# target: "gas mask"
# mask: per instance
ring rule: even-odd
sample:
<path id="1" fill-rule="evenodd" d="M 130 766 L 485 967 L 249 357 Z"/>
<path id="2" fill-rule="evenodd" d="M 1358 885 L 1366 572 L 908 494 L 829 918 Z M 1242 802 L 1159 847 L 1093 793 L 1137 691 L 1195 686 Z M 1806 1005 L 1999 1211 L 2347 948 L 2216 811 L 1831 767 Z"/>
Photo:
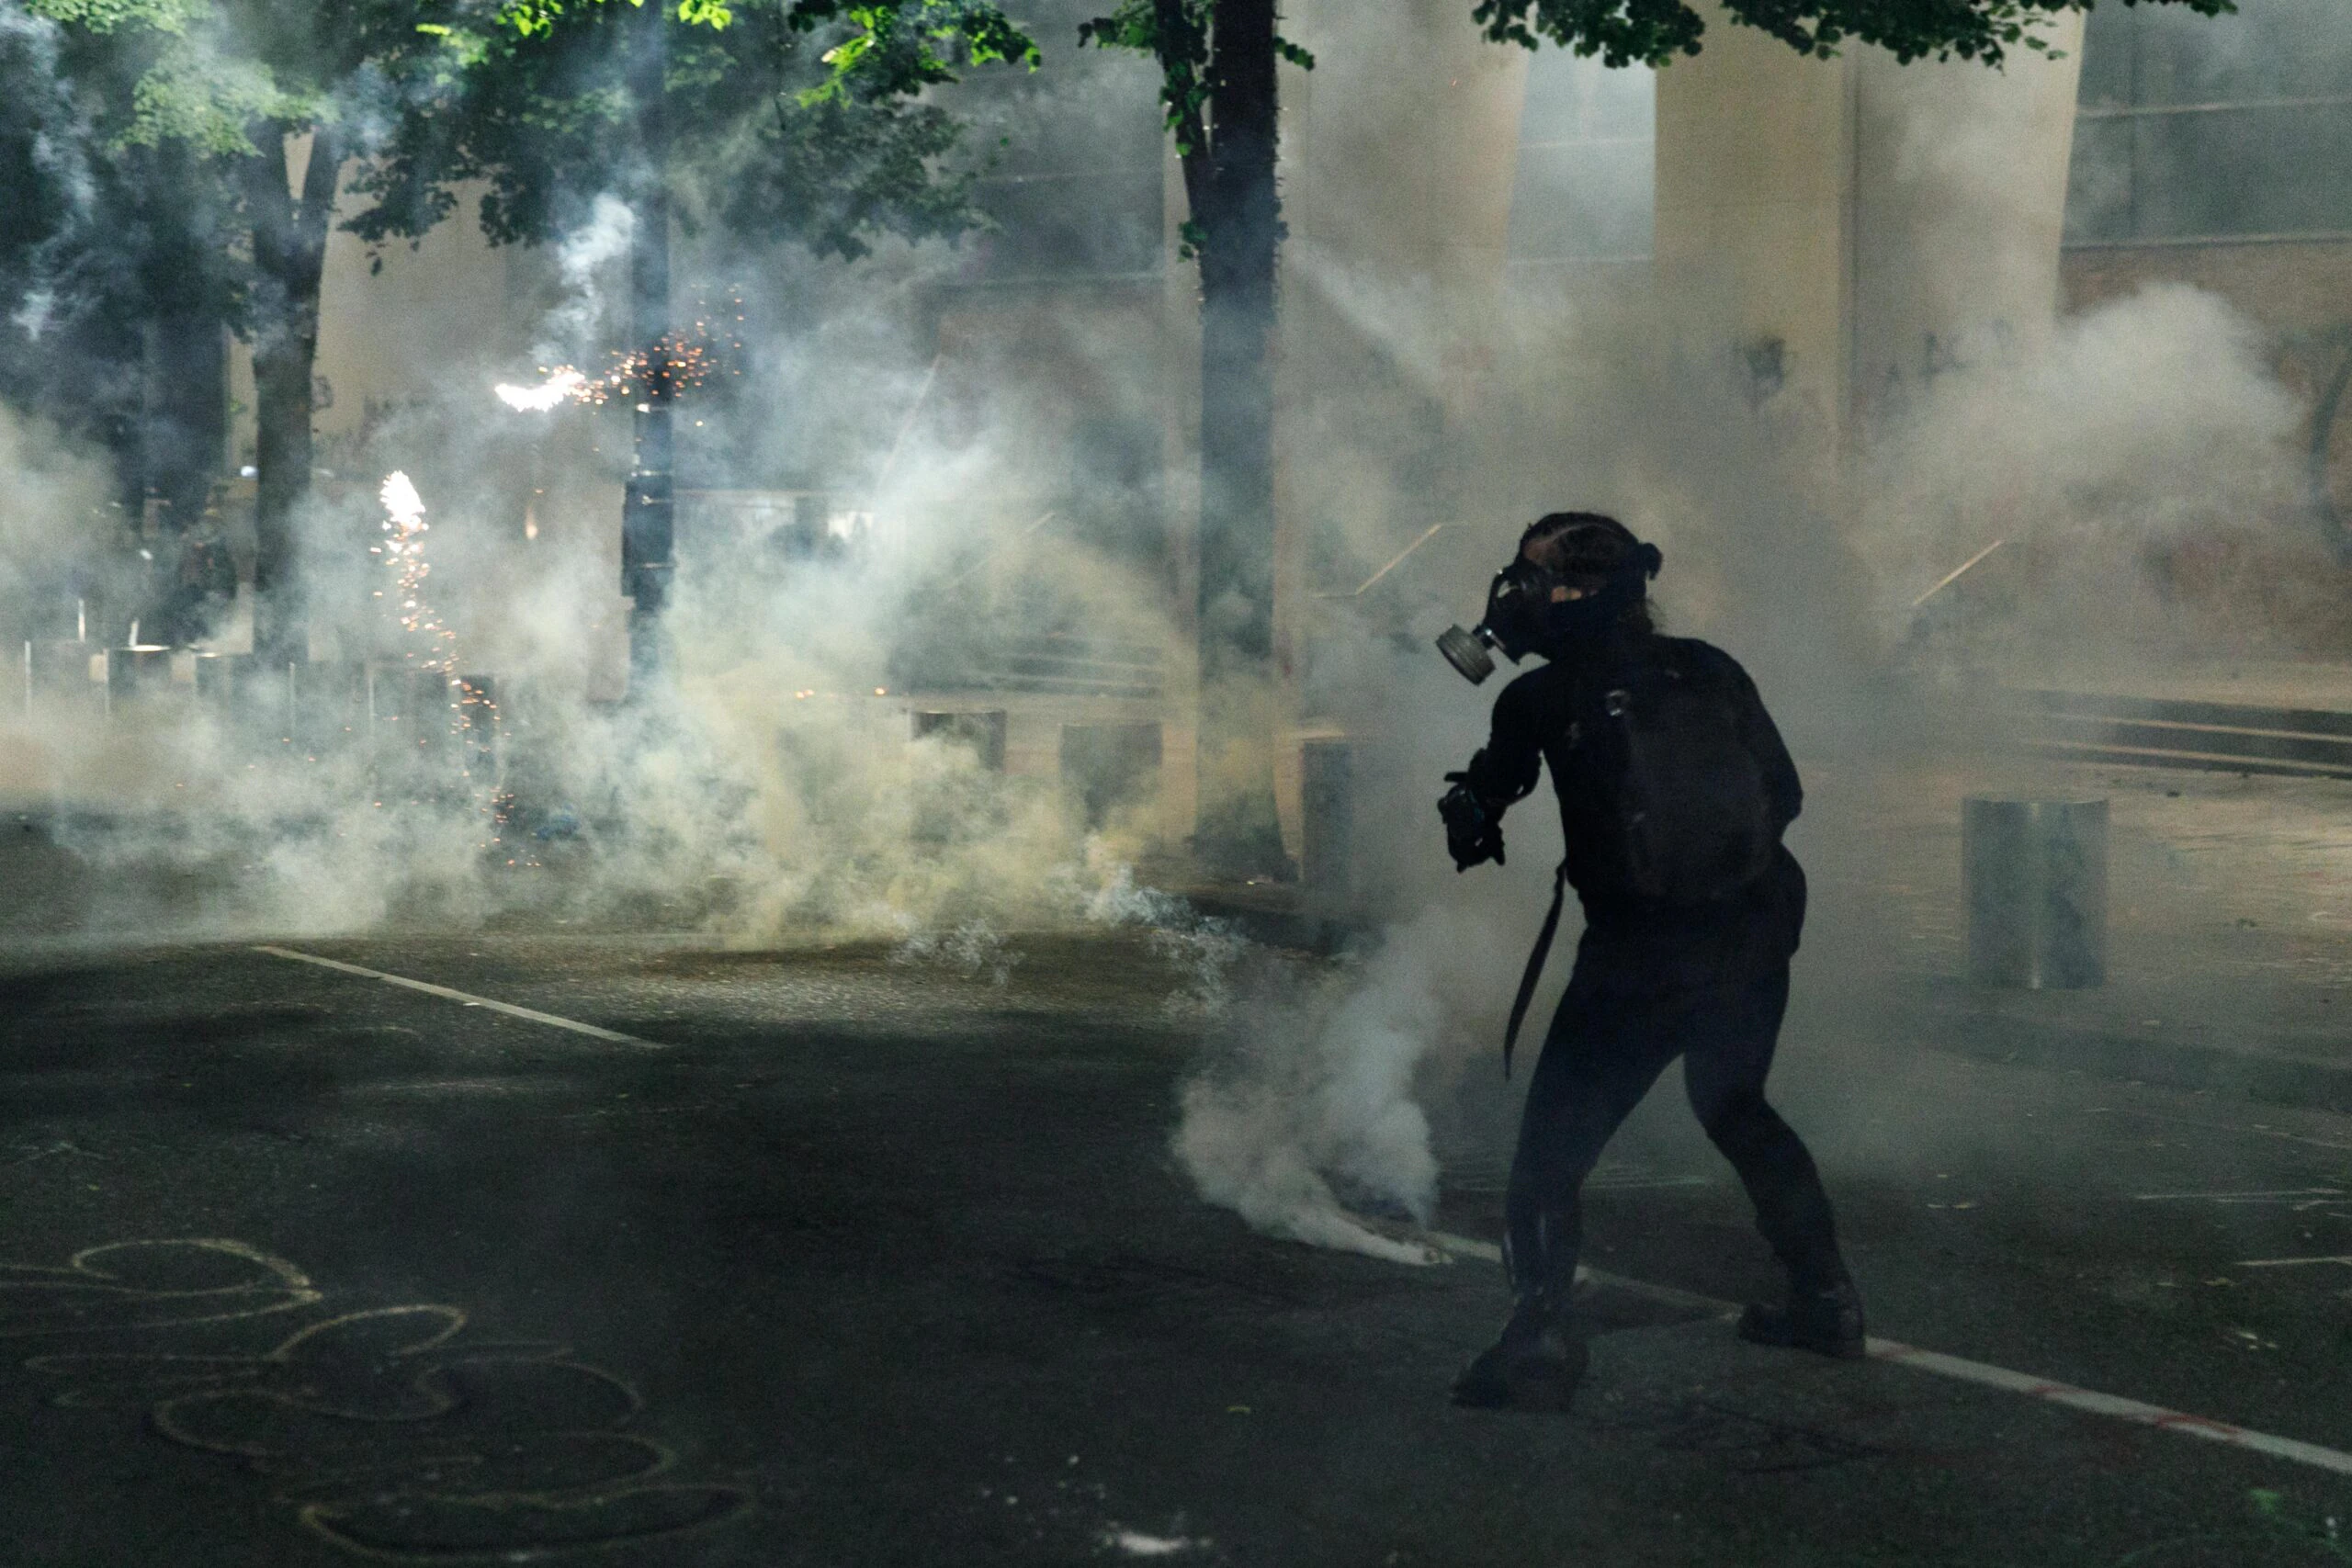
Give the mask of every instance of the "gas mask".
<path id="1" fill-rule="evenodd" d="M 1662 555 L 1654 545 L 1636 544 L 1625 560 L 1595 581 L 1592 573 L 1558 573 L 1519 557 L 1496 576 L 1490 584 L 1485 615 L 1474 629 L 1450 626 L 1435 639 L 1441 655 L 1473 684 L 1481 683 L 1496 671 L 1489 649 L 1499 651 L 1516 665 L 1531 652 L 1553 658 L 1601 637 L 1644 597 L 1646 583 L 1662 568 Z M 1581 597 L 1554 599 L 1555 589 L 1585 587 Z"/>

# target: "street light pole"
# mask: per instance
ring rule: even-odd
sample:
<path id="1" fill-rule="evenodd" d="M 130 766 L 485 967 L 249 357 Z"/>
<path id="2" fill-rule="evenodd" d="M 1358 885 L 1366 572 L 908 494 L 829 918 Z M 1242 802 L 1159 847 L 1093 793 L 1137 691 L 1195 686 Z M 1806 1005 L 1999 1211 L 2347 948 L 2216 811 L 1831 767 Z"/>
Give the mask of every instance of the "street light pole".
<path id="1" fill-rule="evenodd" d="M 667 0 L 647 0 L 633 14 L 626 79 L 637 118 L 637 162 L 632 173 L 631 328 L 639 359 L 633 391 L 633 466 L 626 482 L 621 542 L 621 592 L 634 601 L 630 619 L 630 668 L 633 691 L 658 676 L 663 665 L 661 619 L 673 567 L 673 378 L 671 354 L 669 207 L 666 185 L 669 131 L 666 100 Z"/>

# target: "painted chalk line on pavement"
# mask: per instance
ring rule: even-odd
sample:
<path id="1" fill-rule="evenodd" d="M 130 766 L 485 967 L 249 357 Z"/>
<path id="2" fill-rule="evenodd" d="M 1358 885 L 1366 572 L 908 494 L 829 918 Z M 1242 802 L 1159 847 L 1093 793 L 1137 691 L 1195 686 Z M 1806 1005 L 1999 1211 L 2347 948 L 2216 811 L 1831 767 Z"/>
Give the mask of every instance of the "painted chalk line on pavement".
<path id="1" fill-rule="evenodd" d="M 285 959 L 300 962 L 376 980 L 614 1043 L 655 1049 L 670 1048 L 657 1043 L 556 1015 L 418 980 L 277 946 L 260 945 L 255 951 Z"/>
<path id="2" fill-rule="evenodd" d="M 2048 1380 L 1998 1367 L 1872 1337 L 1867 1342 L 1868 1357 L 2161 1430 L 2184 1433 L 2352 1477 L 2352 1453 Z M 1672 1305 L 1705 1310 L 1725 1318 L 1735 1318 L 1742 1309 L 1728 1302 L 1580 1267 L 1577 1278 L 1637 1293 Z M 1441 1250 L 1499 1262 L 1501 1250 L 1492 1244 L 1438 1232 L 1421 1231 L 1419 1237 Z"/>

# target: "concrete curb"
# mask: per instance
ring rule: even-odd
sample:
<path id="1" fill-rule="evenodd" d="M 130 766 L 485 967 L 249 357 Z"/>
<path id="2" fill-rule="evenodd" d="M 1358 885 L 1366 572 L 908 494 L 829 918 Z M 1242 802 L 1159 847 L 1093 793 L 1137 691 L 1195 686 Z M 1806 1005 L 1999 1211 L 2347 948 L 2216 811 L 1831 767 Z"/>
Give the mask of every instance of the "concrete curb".
<path id="1" fill-rule="evenodd" d="M 2241 1096 L 2267 1103 L 2352 1114 L 2352 1063 L 2339 1066 L 2256 1052 L 2106 1032 L 2021 1023 L 2013 1018 L 1929 1010 L 1920 1016 L 1919 1043 L 1938 1051 L 1983 1061 L 2080 1072 L 2102 1077 Z"/>
<path id="2" fill-rule="evenodd" d="M 1176 891 L 1201 916 L 1230 922 L 1250 939 L 1266 946 L 1302 950 L 1327 956 L 1375 934 L 1380 924 L 1346 907 L 1342 901 L 1319 899 L 1289 887 L 1246 885 L 1179 887 Z"/>

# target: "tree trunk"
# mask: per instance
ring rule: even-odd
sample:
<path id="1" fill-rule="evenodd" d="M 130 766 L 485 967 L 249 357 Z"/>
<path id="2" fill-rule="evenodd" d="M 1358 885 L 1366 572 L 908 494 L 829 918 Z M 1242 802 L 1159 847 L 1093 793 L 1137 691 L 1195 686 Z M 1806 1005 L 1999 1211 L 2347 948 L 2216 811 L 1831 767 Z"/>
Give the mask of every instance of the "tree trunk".
<path id="1" fill-rule="evenodd" d="M 1275 322 L 1276 255 L 1282 231 L 1277 178 L 1276 0 L 1216 0 L 1210 70 L 1213 147 L 1193 219 L 1202 232 L 1202 510 L 1199 532 L 1201 698 L 1198 760 L 1199 826 L 1193 848 L 1204 870 L 1223 876 L 1287 875 L 1272 789 L 1278 686 L 1272 664 L 1272 597 L 1274 548 L 1273 387 L 1270 351 Z"/>
<path id="2" fill-rule="evenodd" d="M 341 158 L 339 141 L 330 126 L 314 130 L 299 200 L 288 191 L 284 147 L 287 127 L 265 121 L 252 132 L 258 152 L 244 163 L 246 194 L 255 270 L 247 319 L 256 390 L 255 652 L 271 665 L 303 657 L 307 642 L 297 524 L 309 490 L 312 463 L 312 386 L 318 337 L 321 281 Z"/>
<path id="3" fill-rule="evenodd" d="M 194 219 L 169 193 L 197 189 L 198 154 L 184 145 L 166 143 L 131 165 L 154 183 L 145 210 L 147 237 L 138 260 L 141 290 L 152 313 L 147 322 L 138 459 L 141 492 L 168 503 L 167 526 L 178 532 L 199 525 L 211 484 L 219 476 L 226 420 L 224 334 L 220 302 L 211 283 L 216 269 L 197 248 L 203 243 Z"/>
<path id="4" fill-rule="evenodd" d="M 661 618 L 673 566 L 673 437 L 670 299 L 669 205 L 666 186 L 669 133 L 666 100 L 667 6 L 663 0 L 648 0 L 629 21 L 628 83 L 638 123 L 637 162 L 626 176 L 632 216 L 631 272 L 632 333 L 642 359 L 634 408 L 634 461 L 625 490 L 622 532 L 622 592 L 633 600 L 630 626 L 632 691 L 641 691 L 663 667 Z"/>
<path id="5" fill-rule="evenodd" d="M 143 491 L 169 503 L 168 525 L 177 532 L 198 525 L 212 482 L 218 476 L 226 409 L 224 400 L 225 347 L 219 311 L 182 303 L 163 303 L 149 328 L 142 402 L 140 463 Z"/>

